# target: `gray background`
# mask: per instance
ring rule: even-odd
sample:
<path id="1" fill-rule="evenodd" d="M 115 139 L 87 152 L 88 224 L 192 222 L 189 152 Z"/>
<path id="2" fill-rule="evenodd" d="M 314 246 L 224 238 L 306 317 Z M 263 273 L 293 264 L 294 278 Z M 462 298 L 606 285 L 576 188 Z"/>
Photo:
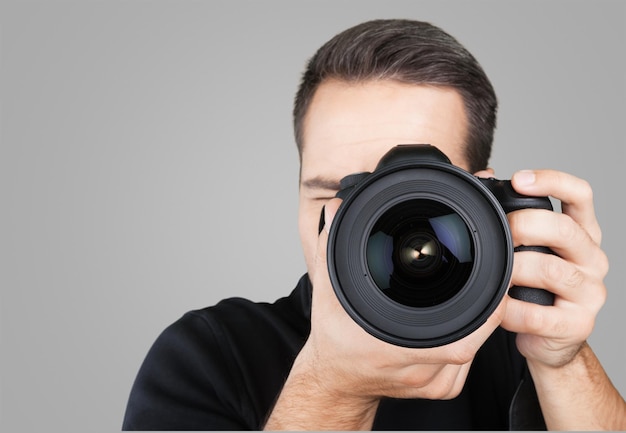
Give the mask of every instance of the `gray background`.
<path id="1" fill-rule="evenodd" d="M 25 2 L 5 3 L 0 12 L 2 23 L 2 136 L 0 162 L 1 213 L 1 430 L 115 431 L 120 428 L 128 393 L 143 357 L 161 330 L 188 310 L 213 304 L 225 296 L 242 296 L 267 302 L 290 292 L 304 268 L 297 232 L 297 155 L 292 139 L 290 114 L 293 95 L 306 60 L 318 46 L 340 30 L 369 18 L 395 17 L 429 20 L 453 34 L 477 56 L 495 85 L 501 105 L 493 165 L 499 178 L 509 177 L 516 169 L 549 167 L 567 171 L 591 181 L 612 267 L 606 282 L 610 297 L 599 317 L 591 343 L 620 392 L 626 393 L 624 334 L 626 315 L 625 265 L 621 247 L 626 244 L 623 222 L 624 131 L 626 88 L 624 1 L 351 1 L 227 1 Z"/>

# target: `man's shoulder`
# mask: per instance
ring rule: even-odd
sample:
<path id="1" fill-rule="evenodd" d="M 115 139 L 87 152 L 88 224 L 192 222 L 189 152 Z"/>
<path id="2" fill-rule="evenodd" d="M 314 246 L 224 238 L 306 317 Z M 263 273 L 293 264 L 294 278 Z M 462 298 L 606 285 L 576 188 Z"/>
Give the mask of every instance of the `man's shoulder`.
<path id="1" fill-rule="evenodd" d="M 289 296 L 271 303 L 255 302 L 242 298 L 228 298 L 213 306 L 189 311 L 162 331 L 150 349 L 139 372 L 130 397 L 124 425 L 125 429 L 150 429 L 155 428 L 168 430 L 221 429 L 258 429 L 280 389 L 295 357 L 309 334 L 310 288 L 301 282 Z"/>
<path id="2" fill-rule="evenodd" d="M 205 332 L 217 339 L 226 339 L 229 345 L 243 338 L 248 344 L 253 336 L 257 342 L 265 337 L 278 338 L 283 334 L 286 338 L 293 337 L 299 338 L 303 335 L 307 336 L 310 329 L 311 290 L 308 281 L 308 277 L 304 276 L 290 295 L 279 299 L 273 302 L 259 302 L 240 297 L 227 298 L 212 306 L 189 311 L 173 324 L 174 327 L 191 328 L 200 327 Z"/>
<path id="3" fill-rule="evenodd" d="M 243 369 L 249 368 L 252 361 L 264 356 L 295 356 L 306 339 L 310 330 L 310 286 L 303 277 L 290 295 L 271 302 L 259 302 L 240 297 L 225 298 L 213 306 L 188 311 L 164 330 L 155 343 L 156 348 L 164 345 L 174 351 L 173 356 L 179 356 L 183 353 L 210 363 L 221 362 L 238 365 Z"/>

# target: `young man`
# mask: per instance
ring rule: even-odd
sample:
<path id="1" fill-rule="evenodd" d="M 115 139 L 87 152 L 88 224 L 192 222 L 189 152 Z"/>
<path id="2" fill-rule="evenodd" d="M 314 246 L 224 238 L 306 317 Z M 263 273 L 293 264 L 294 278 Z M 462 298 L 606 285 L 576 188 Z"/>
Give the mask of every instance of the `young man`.
<path id="1" fill-rule="evenodd" d="M 553 196 L 562 201 L 562 214 L 527 208 L 508 215 L 515 245 L 540 245 L 550 247 L 557 255 L 528 252 L 516 253 L 511 284 L 545 288 L 555 294 L 554 306 L 541 306 L 505 297 L 483 326 L 461 340 L 435 348 L 413 349 L 390 345 L 368 334 L 349 317 L 333 293 L 326 262 L 327 230 L 341 201 L 335 198 L 340 179 L 351 173 L 373 171 L 381 157 L 396 144 L 428 143 L 439 148 L 456 165 L 479 176 L 493 176 L 487 165 L 493 138 L 497 103 L 491 84 L 474 58 L 453 38 L 430 24 L 403 20 L 370 21 L 346 30 L 321 47 L 308 65 L 296 97 L 293 121 L 301 158 L 300 210 L 299 227 L 308 271 L 291 295 L 272 304 L 257 304 L 241 299 L 226 300 L 213 307 L 189 313 L 159 336 L 141 368 L 129 400 L 123 429 L 287 429 L 291 430 L 410 429 L 495 429 L 544 427 L 555 429 L 626 429 L 626 403 L 611 384 L 586 341 L 606 294 L 603 280 L 609 266 L 600 246 L 601 233 L 594 214 L 591 189 L 585 181 L 557 171 L 520 171 L 511 179 L 516 190 L 524 195 Z M 325 212 L 326 229 L 318 233 L 319 213 Z"/>

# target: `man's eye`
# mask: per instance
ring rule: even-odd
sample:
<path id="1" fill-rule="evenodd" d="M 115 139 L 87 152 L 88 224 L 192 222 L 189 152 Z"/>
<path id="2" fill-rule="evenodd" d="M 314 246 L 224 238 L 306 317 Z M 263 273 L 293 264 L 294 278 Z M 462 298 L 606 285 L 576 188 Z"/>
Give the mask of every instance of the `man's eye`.
<path id="1" fill-rule="evenodd" d="M 313 200 L 318 201 L 328 201 L 335 197 L 335 195 L 332 195 L 328 196 L 322 196 L 313 198 Z"/>

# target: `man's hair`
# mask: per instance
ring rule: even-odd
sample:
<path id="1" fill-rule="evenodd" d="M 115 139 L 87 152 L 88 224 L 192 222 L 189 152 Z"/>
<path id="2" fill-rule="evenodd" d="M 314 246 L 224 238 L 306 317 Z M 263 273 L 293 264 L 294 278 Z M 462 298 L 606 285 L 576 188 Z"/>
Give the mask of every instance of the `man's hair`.
<path id="1" fill-rule="evenodd" d="M 490 156 L 496 122 L 497 100 L 493 87 L 479 63 L 457 40 L 439 28 L 429 23 L 410 20 L 373 20 L 357 25 L 338 34 L 322 46 L 309 61 L 296 94 L 293 115 L 295 138 L 301 160 L 303 148 L 304 122 L 308 108 L 319 85 L 329 79 L 352 82 L 387 79 L 409 84 L 438 86 L 456 89 L 462 96 L 468 121 L 468 132 L 465 142 L 465 154 L 471 172 L 486 168 Z"/>

